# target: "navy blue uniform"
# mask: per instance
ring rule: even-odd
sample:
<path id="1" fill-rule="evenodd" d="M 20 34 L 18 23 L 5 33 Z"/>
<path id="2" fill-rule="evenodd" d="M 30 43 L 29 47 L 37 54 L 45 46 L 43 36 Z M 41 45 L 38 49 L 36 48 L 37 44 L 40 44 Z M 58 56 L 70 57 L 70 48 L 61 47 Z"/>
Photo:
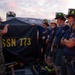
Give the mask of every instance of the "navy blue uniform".
<path id="1" fill-rule="evenodd" d="M 64 48 L 64 55 L 69 56 L 75 56 L 75 46 L 71 48 L 68 48 L 66 45 Z M 69 29 L 65 35 L 66 40 L 67 39 L 74 38 L 75 40 L 75 31 L 74 29 L 71 33 Z"/>
<path id="2" fill-rule="evenodd" d="M 51 33 L 49 39 L 49 40 L 52 45 L 53 40 L 55 36 L 56 32 L 58 29 L 56 26 L 55 28 L 51 29 Z"/>
<path id="3" fill-rule="evenodd" d="M 63 53 L 62 46 L 60 43 L 61 39 L 64 35 L 66 31 L 70 28 L 67 24 L 66 26 L 62 27 L 59 28 L 56 33 L 56 37 L 54 43 L 54 50 L 55 48 L 53 58 L 54 58 L 54 62 L 56 66 L 61 66 L 61 63 L 62 59 L 61 61 Z"/>
<path id="4" fill-rule="evenodd" d="M 63 27 L 61 27 L 59 28 L 56 33 L 56 38 L 54 44 L 54 46 L 60 46 L 60 41 L 63 36 L 65 33 L 69 28 L 69 26 L 67 25 Z"/>
<path id="5" fill-rule="evenodd" d="M 49 40 L 49 44 L 47 46 L 46 52 L 46 56 L 51 56 L 51 46 L 54 38 L 57 30 L 59 28 L 56 27 L 54 28 L 52 28 L 51 31 L 50 35 L 48 39 Z"/>
<path id="6" fill-rule="evenodd" d="M 47 28 L 48 29 L 45 29 L 41 27 L 39 27 L 39 40 L 38 45 L 39 57 L 42 61 L 44 58 L 45 53 L 46 49 L 47 46 L 46 41 L 50 34 L 51 30 Z M 43 48 L 43 54 L 41 54 L 41 48 Z"/>
<path id="7" fill-rule="evenodd" d="M 65 45 L 63 49 L 64 51 L 64 56 L 67 58 L 64 58 L 63 62 L 62 60 L 63 65 L 62 63 L 62 75 L 66 75 L 66 67 L 68 71 L 67 73 L 70 73 L 68 75 L 70 75 L 75 75 L 75 46 L 71 48 L 70 48 L 66 46 Z M 75 28 L 74 30 L 70 28 L 66 33 L 65 32 L 64 38 L 68 40 L 71 38 L 75 39 Z M 66 64 L 63 64 L 66 62 L 64 60 L 67 60 Z M 71 62 L 72 60 L 72 64 Z M 73 60 L 73 58 L 74 58 L 74 59 Z M 73 63 L 73 61 L 74 61 L 74 62 Z"/>
<path id="8" fill-rule="evenodd" d="M 43 57 L 44 59 L 44 54 L 45 56 L 47 46 L 46 41 L 49 37 L 51 32 L 51 30 L 47 29 L 45 29 L 42 34 L 42 42 L 41 40 L 42 44 L 43 52 Z"/>
<path id="9" fill-rule="evenodd" d="M 50 35 L 51 30 L 47 29 L 45 29 L 42 34 L 42 45 L 44 42 L 45 44 L 47 39 Z"/>

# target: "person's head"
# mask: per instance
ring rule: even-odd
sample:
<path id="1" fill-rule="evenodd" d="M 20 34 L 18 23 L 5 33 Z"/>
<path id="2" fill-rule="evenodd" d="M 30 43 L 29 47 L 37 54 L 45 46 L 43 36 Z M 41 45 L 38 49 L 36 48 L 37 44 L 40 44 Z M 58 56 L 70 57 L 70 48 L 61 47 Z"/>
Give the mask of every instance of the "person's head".
<path id="1" fill-rule="evenodd" d="M 48 21 L 47 19 L 44 19 L 42 23 L 43 27 L 46 28 L 49 26 Z"/>
<path id="2" fill-rule="evenodd" d="M 66 23 L 65 22 L 66 20 L 66 16 L 64 14 L 63 17 L 61 17 L 60 21 L 61 19 L 61 25 L 65 25 Z"/>
<path id="3" fill-rule="evenodd" d="M 55 28 L 57 25 L 57 23 L 55 19 L 54 19 L 50 21 L 50 26 L 51 28 Z"/>
<path id="4" fill-rule="evenodd" d="M 69 25 L 73 23 L 74 21 L 74 17 L 70 16 L 69 15 L 68 20 Z"/>
<path id="5" fill-rule="evenodd" d="M 57 20 L 57 25 L 60 25 L 61 23 L 61 22 L 60 18 L 55 19 Z"/>
<path id="6" fill-rule="evenodd" d="M 65 22 L 66 18 L 65 14 L 63 13 L 56 13 L 56 18 L 55 19 L 57 20 L 57 24 L 60 25 Z"/>
<path id="7" fill-rule="evenodd" d="M 74 22 L 75 16 L 75 9 L 69 9 L 68 11 L 68 15 L 67 16 L 69 25 L 70 25 Z"/>

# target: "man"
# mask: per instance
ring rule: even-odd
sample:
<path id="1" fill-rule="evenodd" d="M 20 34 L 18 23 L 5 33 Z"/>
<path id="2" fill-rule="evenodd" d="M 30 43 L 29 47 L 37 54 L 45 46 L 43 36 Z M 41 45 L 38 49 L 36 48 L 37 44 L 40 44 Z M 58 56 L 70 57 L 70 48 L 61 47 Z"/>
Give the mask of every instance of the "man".
<path id="1" fill-rule="evenodd" d="M 3 30 L 0 30 L 0 75 L 5 75 L 5 65 L 4 58 L 2 50 L 2 35 L 6 34 L 8 31 L 8 27 L 9 25 L 8 24 L 4 26 Z"/>
<path id="2" fill-rule="evenodd" d="M 58 12 L 57 11 L 55 19 L 57 20 L 57 27 L 59 28 L 61 24 L 61 19 L 60 18 L 62 13 Z"/>
<path id="3" fill-rule="evenodd" d="M 67 29 L 68 31 L 69 27 L 69 26 L 65 24 L 66 16 L 65 17 L 64 13 L 58 13 L 59 18 L 58 16 L 59 20 L 60 18 L 60 27 L 57 31 L 55 36 L 54 45 L 53 44 L 54 50 L 54 64 L 55 70 L 57 75 L 61 75 L 61 63 L 62 59 L 61 61 L 62 57 L 62 52 L 63 52 L 62 48 L 63 48 L 61 44 L 60 45 L 61 39 L 65 33 Z M 56 19 L 57 19 L 57 18 L 56 17 Z"/>
<path id="4" fill-rule="evenodd" d="M 63 62 L 65 62 L 65 64 L 64 63 L 62 64 L 62 75 L 64 74 L 64 75 L 75 75 L 75 9 L 69 9 L 68 15 L 67 14 L 68 22 L 70 26 L 70 29 L 65 33 L 64 37 L 62 38 L 62 40 L 61 40 L 61 44 L 63 44 L 64 46 L 63 50 L 64 50 L 64 57 L 63 57 Z M 66 69 L 67 69 L 67 74 L 66 74 Z M 65 64 L 66 64 L 66 65 Z M 64 68 L 65 67 L 65 68 Z M 65 69 L 65 70 L 64 69 Z M 64 73 L 65 72 L 65 73 Z"/>
<path id="5" fill-rule="evenodd" d="M 43 28 L 44 26 L 44 31 L 43 31 L 41 40 L 42 44 L 41 48 L 43 57 L 43 61 L 44 59 L 45 56 L 46 58 L 45 54 L 47 46 L 47 45 L 46 41 L 49 36 L 51 31 L 48 29 L 49 23 L 48 25 L 48 20 L 46 19 L 44 19 L 42 23 Z"/>
<path id="6" fill-rule="evenodd" d="M 46 43 L 48 43 L 47 47 L 46 52 L 45 54 L 47 59 L 46 60 L 47 64 L 50 65 L 50 60 L 51 50 L 51 46 L 53 41 L 53 37 L 54 38 L 57 27 L 57 23 L 55 19 L 54 19 L 50 21 L 50 25 L 51 31 L 50 36 L 47 38 Z"/>

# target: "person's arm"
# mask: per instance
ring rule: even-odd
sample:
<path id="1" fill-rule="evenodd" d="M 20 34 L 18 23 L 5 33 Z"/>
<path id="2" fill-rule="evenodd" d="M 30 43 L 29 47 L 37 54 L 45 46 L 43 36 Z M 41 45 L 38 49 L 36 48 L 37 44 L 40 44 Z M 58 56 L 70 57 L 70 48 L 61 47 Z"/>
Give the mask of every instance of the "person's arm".
<path id="1" fill-rule="evenodd" d="M 64 43 L 67 47 L 71 48 L 75 46 L 75 38 L 70 38 L 69 40 L 65 39 L 64 38 Z"/>
<path id="2" fill-rule="evenodd" d="M 65 45 L 64 40 L 64 38 L 62 38 L 60 43 L 63 45 Z"/>
<path id="3" fill-rule="evenodd" d="M 8 28 L 9 24 L 6 24 L 3 29 L 2 32 L 2 34 L 6 34 L 8 32 Z"/>
<path id="4" fill-rule="evenodd" d="M 69 34 L 68 30 L 67 30 L 61 40 L 61 44 L 64 45 L 65 45 L 64 39 L 66 39 L 67 38 Z"/>
<path id="5" fill-rule="evenodd" d="M 37 42 L 39 39 L 39 30 L 37 30 Z"/>
<path id="6" fill-rule="evenodd" d="M 47 39 L 46 42 L 47 45 L 49 43 L 49 39 Z"/>

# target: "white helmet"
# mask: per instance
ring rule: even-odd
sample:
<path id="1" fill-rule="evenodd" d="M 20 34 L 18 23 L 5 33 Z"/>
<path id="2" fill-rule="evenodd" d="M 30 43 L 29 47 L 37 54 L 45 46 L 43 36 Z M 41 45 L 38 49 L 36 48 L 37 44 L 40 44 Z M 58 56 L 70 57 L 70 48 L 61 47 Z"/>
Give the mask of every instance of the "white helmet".
<path id="1" fill-rule="evenodd" d="M 53 18 L 50 22 L 50 24 L 53 23 L 57 24 L 57 21 L 54 19 Z"/>

